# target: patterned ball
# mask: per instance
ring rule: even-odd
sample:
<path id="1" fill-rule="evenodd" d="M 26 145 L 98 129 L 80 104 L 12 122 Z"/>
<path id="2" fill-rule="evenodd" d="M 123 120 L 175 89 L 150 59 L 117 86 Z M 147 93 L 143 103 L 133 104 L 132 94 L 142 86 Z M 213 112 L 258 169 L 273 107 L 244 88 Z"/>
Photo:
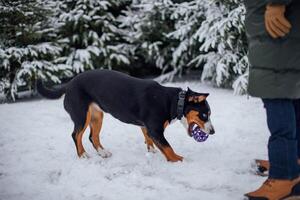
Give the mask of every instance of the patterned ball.
<path id="1" fill-rule="evenodd" d="M 192 135 L 194 139 L 198 142 L 202 142 L 206 141 L 209 136 L 210 135 L 201 130 L 202 129 L 198 126 L 192 130 Z"/>

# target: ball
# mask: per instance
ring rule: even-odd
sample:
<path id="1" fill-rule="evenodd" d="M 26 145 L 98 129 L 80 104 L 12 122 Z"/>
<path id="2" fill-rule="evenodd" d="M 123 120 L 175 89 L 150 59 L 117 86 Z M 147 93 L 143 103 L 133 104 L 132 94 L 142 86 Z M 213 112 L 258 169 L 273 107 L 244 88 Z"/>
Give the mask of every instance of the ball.
<path id="1" fill-rule="evenodd" d="M 201 129 L 198 125 L 192 132 L 192 135 L 194 139 L 198 142 L 202 142 L 206 141 L 209 136 L 210 135 L 206 133 L 202 130 Z"/>

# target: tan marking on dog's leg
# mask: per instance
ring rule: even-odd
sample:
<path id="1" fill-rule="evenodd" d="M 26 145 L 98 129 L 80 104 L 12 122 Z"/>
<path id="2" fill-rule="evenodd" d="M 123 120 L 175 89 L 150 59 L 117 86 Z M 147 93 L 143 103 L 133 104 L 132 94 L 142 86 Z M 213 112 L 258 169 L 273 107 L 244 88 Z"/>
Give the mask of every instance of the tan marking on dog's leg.
<path id="1" fill-rule="evenodd" d="M 174 151 L 171 146 L 163 146 L 158 142 L 154 140 L 155 147 L 156 145 L 158 149 L 162 152 L 165 157 L 166 157 L 167 161 L 173 162 L 182 161 L 183 159 L 183 157 L 179 155 L 177 155 Z"/>
<path id="2" fill-rule="evenodd" d="M 153 152 L 153 153 L 155 152 L 155 148 L 154 145 L 153 140 L 149 137 L 147 129 L 145 127 L 141 127 L 141 129 L 143 133 L 145 139 L 145 143 L 147 146 L 147 148 L 149 152 Z"/>
<path id="3" fill-rule="evenodd" d="M 100 136 L 103 120 L 104 113 L 99 109 L 100 108 L 93 105 L 95 104 L 91 104 L 90 108 L 91 110 L 91 120 L 90 124 L 92 136 L 92 142 L 94 147 L 100 156 L 104 158 L 110 157 L 112 155 L 109 151 L 105 150 L 100 140 Z"/>
<path id="4" fill-rule="evenodd" d="M 169 120 L 165 121 L 164 125 L 164 129 L 167 129 L 165 128 L 169 125 L 169 121 L 167 121 Z"/>
<path id="5" fill-rule="evenodd" d="M 82 138 L 85 131 L 90 122 L 91 118 L 91 115 L 90 108 L 87 113 L 85 125 L 84 125 L 83 129 L 79 131 L 76 135 L 76 139 L 77 153 L 79 157 L 88 157 L 82 144 Z"/>
<path id="6" fill-rule="evenodd" d="M 103 118 L 104 113 L 99 111 L 93 110 L 92 111 L 91 120 L 90 125 L 92 137 L 92 141 L 93 145 L 96 150 L 99 148 L 103 149 L 103 147 L 100 142 L 100 138 L 99 137 L 102 126 Z"/>
<path id="7" fill-rule="evenodd" d="M 167 159 L 167 160 L 172 162 L 181 161 L 183 160 L 183 157 L 176 154 L 172 148 L 173 147 L 164 147 L 166 148 L 162 148 L 162 151 L 163 153 Z M 169 121 L 165 121 L 164 125 L 164 129 L 167 129 L 165 128 L 169 125 Z"/>
<path id="8" fill-rule="evenodd" d="M 173 162 L 182 161 L 183 159 L 183 157 L 176 154 L 172 148 L 170 147 L 164 147 L 163 146 L 162 151 L 165 156 L 167 160 L 168 161 Z"/>

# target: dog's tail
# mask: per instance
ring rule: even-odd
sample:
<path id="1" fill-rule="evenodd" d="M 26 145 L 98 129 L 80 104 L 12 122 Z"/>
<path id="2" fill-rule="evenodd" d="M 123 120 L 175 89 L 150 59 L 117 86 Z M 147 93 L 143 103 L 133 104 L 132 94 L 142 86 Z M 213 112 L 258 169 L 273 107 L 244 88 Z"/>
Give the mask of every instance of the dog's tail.
<path id="1" fill-rule="evenodd" d="M 49 89 L 44 86 L 42 80 L 38 79 L 37 82 L 37 89 L 38 93 L 42 95 L 44 97 L 50 99 L 57 99 L 61 97 L 66 91 L 66 86 L 63 86 L 57 89 Z"/>

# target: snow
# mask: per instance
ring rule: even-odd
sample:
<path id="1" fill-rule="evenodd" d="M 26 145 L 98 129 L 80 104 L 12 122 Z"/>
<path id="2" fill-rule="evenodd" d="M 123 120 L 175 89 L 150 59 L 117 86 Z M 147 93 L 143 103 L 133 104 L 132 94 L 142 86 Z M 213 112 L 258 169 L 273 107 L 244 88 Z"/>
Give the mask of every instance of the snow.
<path id="1" fill-rule="evenodd" d="M 63 99 L 55 100 L 38 100 L 27 102 L 0 105 L 0 200 L 55 200 L 59 199 L 74 200 L 81 199 L 90 200 L 114 200 L 125 199 L 148 200 L 156 199 L 173 200 L 189 199 L 226 200 L 236 200 L 243 199 L 243 194 L 257 188 L 265 180 L 252 174 L 250 168 L 250 162 L 255 158 L 267 158 L 266 146 L 268 137 L 268 132 L 265 121 L 265 113 L 262 103 L 259 99 L 249 98 L 245 96 L 234 96 L 231 90 L 218 89 L 195 82 L 183 82 L 185 83 L 168 84 L 184 88 L 189 87 L 197 91 L 211 93 L 208 98 L 212 111 L 212 122 L 216 130 L 216 134 L 203 143 L 198 143 L 189 137 L 179 121 L 166 128 L 165 135 L 177 154 L 184 156 L 184 162 L 168 163 L 160 152 L 153 153 L 147 152 L 142 132 L 138 127 L 122 123 L 107 114 L 105 116 L 101 136 L 102 143 L 113 155 L 109 158 L 104 159 L 97 155 L 88 140 L 89 130 L 84 136 L 84 145 L 90 157 L 89 159 L 78 159 L 75 150 L 75 146 L 71 137 L 73 125 L 68 115 L 63 108 Z"/>

